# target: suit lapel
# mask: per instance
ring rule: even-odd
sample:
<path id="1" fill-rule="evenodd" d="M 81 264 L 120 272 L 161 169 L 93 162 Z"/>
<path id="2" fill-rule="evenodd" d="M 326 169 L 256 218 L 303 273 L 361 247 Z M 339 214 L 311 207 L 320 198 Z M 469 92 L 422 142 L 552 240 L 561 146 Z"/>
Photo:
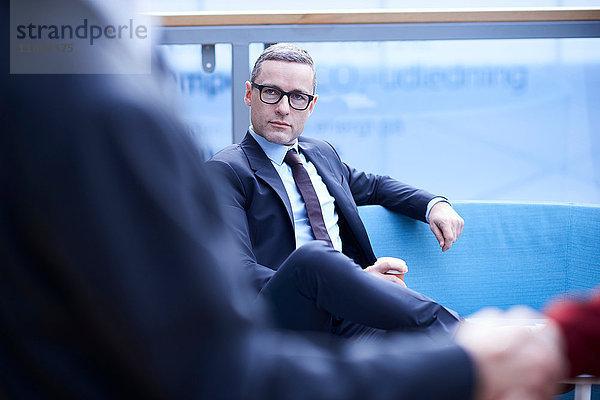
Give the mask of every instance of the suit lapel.
<path id="1" fill-rule="evenodd" d="M 271 162 L 255 139 L 249 134 L 248 132 L 240 144 L 240 145 L 245 153 L 249 163 L 250 168 L 252 169 L 256 177 L 268 185 L 278 196 L 282 202 L 287 212 L 290 224 L 294 225 L 291 204 L 283 183 L 279 175 L 273 166 Z"/>
<path id="2" fill-rule="evenodd" d="M 332 196 L 339 202 L 351 195 L 345 191 L 342 185 L 343 179 L 343 175 L 336 176 L 333 168 L 329 161 L 321 152 L 318 147 L 311 143 L 299 141 L 299 146 L 302 152 L 308 160 L 312 162 L 326 185 Z"/>
<path id="3" fill-rule="evenodd" d="M 334 169 L 329 160 L 324 156 L 316 145 L 307 142 L 299 141 L 299 146 L 307 159 L 311 161 L 314 165 L 330 193 L 335 199 L 339 211 L 347 222 L 350 229 L 365 253 L 368 259 L 375 259 L 366 230 L 358 213 L 356 207 L 353 197 L 348 185 L 343 185 L 344 177 L 342 173 L 336 174 Z"/>

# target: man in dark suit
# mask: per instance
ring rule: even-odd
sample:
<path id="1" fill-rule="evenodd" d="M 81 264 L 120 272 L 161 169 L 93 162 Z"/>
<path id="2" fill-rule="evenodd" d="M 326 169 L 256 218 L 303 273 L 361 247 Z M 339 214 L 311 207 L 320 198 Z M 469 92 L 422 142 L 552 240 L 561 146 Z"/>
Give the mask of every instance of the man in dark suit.
<path id="1" fill-rule="evenodd" d="M 272 332 L 262 325 L 263 313 L 251 300 L 236 259 L 199 152 L 166 101 L 164 89 L 148 76 L 88 75 L 9 75 L 5 63 L 0 78 L 0 295 L 0 398 L 5 399 L 286 399 L 360 400 L 365 399 L 499 399 L 517 394 L 538 400 L 555 379 L 560 363 L 556 347 L 525 331 L 483 335 L 490 343 L 482 345 L 473 340 L 456 343 L 423 341 L 416 335 L 389 336 L 381 343 L 342 343 L 326 347 L 321 340 Z M 45 23 L 44 15 L 66 15 L 66 23 L 85 18 L 103 25 L 117 21 L 104 2 L 69 0 L 60 2 L 32 2 L 28 16 L 33 23 Z M 136 63 L 136 48 L 123 47 L 116 57 L 100 51 L 90 52 L 86 61 L 103 70 L 113 62 Z M 0 18 L 8 23 L 8 2 L 0 4 Z M 465 325 L 462 334 L 480 331 Z M 288 262 L 300 263 L 301 251 Z M 0 49 L 9 55 L 5 40 Z"/>
<path id="2" fill-rule="evenodd" d="M 216 154 L 208 163 L 208 167 L 215 178 L 219 202 L 225 206 L 226 223 L 236 238 L 244 263 L 261 298 L 270 303 L 279 324 L 286 328 L 326 330 L 343 335 L 353 335 L 357 325 L 339 326 L 342 318 L 380 329 L 424 329 L 441 324 L 448 329 L 456 319 L 442 307 L 421 295 L 407 289 L 399 277 L 407 271 L 403 260 L 388 258 L 376 259 L 356 205 L 378 204 L 430 224 L 443 250 L 449 249 L 462 232 L 463 221 L 445 199 L 387 177 L 363 173 L 343 163 L 333 147 L 325 142 L 300 136 L 317 100 L 314 64 L 309 54 L 304 50 L 290 44 L 279 44 L 267 48 L 256 62 L 250 81 L 246 83 L 245 103 L 251 107 L 252 126 L 240 144 L 231 146 Z M 295 272 L 282 267 L 283 262 L 294 250 L 316 239 L 325 240 L 329 247 L 345 254 L 349 259 L 338 258 L 335 267 L 325 259 L 321 264 L 326 267 L 303 273 L 320 276 L 315 279 L 298 279 Z M 317 212 L 322 228 L 315 228 L 308 201 L 288 159 L 291 152 L 305 168 L 318 199 Z M 323 291 L 316 290 L 314 286 L 318 279 L 327 283 Z M 373 280 L 357 266 L 381 280 Z M 411 323 L 401 318 L 413 315 Z"/>

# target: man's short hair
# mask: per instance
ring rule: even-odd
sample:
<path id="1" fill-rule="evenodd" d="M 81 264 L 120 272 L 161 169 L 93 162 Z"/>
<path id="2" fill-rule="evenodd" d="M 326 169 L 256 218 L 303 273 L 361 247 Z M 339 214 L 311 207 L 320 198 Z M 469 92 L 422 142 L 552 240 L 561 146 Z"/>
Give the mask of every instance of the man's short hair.
<path id="1" fill-rule="evenodd" d="M 313 59 L 307 51 L 295 45 L 288 43 L 279 43 L 267 47 L 259 57 L 254 65 L 250 79 L 253 83 L 259 74 L 260 74 L 262 63 L 268 60 L 292 62 L 306 64 L 310 66 L 313 72 L 313 95 L 316 90 L 316 73 Z"/>

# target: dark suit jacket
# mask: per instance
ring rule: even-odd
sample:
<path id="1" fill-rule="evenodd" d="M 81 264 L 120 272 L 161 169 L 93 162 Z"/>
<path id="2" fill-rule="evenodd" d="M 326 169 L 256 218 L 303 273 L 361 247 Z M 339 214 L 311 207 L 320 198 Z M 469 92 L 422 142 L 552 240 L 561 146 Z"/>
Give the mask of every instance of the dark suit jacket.
<path id="1" fill-rule="evenodd" d="M 226 223 L 236 237 L 244 263 L 248 268 L 256 289 L 260 290 L 290 253 L 296 248 L 291 205 L 283 184 L 273 165 L 255 139 L 248 133 L 240 144 L 230 146 L 219 152 L 207 163 L 211 176 L 215 180 L 219 202 L 224 206 Z M 427 204 L 434 196 L 427 192 L 402 183 L 387 176 L 379 176 L 358 171 L 344 163 L 330 144 L 316 139 L 299 137 L 299 146 L 301 151 L 315 166 L 335 201 L 338 214 L 343 252 L 364 268 L 376 261 L 366 230 L 358 214 L 357 205 L 377 204 L 424 222 Z"/>

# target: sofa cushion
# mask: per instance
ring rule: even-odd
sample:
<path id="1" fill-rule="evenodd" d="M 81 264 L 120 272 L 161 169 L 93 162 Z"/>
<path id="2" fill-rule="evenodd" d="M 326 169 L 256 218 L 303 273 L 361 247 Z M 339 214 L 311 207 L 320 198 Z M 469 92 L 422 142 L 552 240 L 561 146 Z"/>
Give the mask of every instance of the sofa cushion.
<path id="1" fill-rule="evenodd" d="M 404 280 L 409 287 L 425 294 L 465 316 L 487 306 L 493 306 L 505 309 L 513 305 L 523 304 L 541 310 L 547 302 L 559 295 L 575 295 L 587 292 L 600 284 L 600 206 L 591 205 L 497 202 L 454 202 L 454 207 L 465 220 L 463 235 L 448 252 L 443 253 L 428 225 L 389 211 L 379 206 L 363 206 L 358 209 L 366 225 L 376 255 L 398 257 L 406 261 L 410 269 Z"/>

